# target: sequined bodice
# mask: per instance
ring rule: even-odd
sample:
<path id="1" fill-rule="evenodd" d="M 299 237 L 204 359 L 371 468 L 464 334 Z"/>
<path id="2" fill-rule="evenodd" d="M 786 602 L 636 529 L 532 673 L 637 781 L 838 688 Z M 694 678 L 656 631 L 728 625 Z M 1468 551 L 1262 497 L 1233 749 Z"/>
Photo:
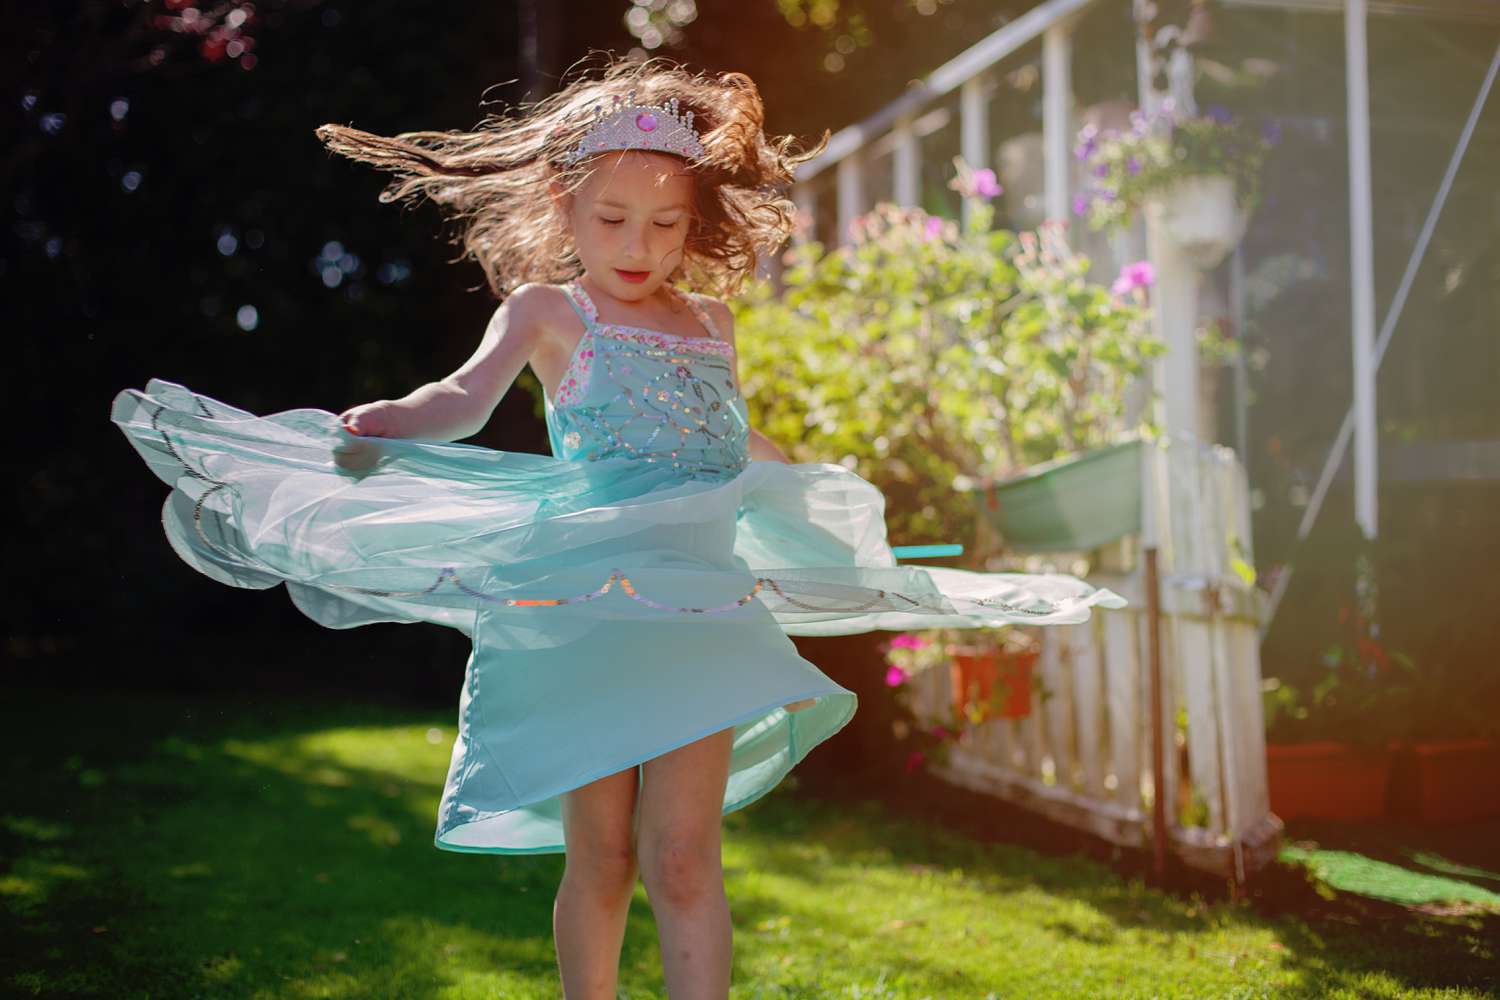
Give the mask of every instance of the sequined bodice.
<path id="1" fill-rule="evenodd" d="M 748 464 L 749 413 L 735 386 L 733 345 L 714 337 L 686 337 L 643 328 L 602 324 L 592 302 L 577 281 L 563 287 L 586 327 L 562 376 L 556 398 L 544 398 L 546 420 L 553 453 L 557 458 L 594 460 L 619 457 L 665 464 L 690 479 L 730 479 Z M 708 330 L 715 334 L 710 317 L 698 302 L 682 297 Z"/>

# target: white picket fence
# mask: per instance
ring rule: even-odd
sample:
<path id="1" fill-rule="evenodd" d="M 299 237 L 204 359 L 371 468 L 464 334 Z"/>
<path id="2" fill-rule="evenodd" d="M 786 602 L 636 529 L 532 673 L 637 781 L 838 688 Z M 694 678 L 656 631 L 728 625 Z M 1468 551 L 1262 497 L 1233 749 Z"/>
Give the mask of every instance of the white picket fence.
<path id="1" fill-rule="evenodd" d="M 942 779 L 1037 810 L 1124 846 L 1151 847 L 1153 800 L 1147 593 L 1140 552 L 1153 535 L 1158 546 L 1166 845 L 1188 865 L 1242 880 L 1276 856 L 1283 824 L 1270 812 L 1267 792 L 1258 631 L 1263 596 L 1236 572 L 1234 559 L 1249 560 L 1250 534 L 1245 473 L 1230 449 L 1183 444 L 1142 449 L 1147 528 L 1123 548 L 1135 552 L 1128 572 L 1090 575 L 1090 582 L 1115 590 L 1130 601 L 1127 609 L 1098 611 L 1085 625 L 1032 628 L 1042 650 L 1036 668 L 1049 698 L 1033 695 L 1031 715 L 1021 719 L 990 719 L 971 728 L 934 772 Z M 909 681 L 908 705 L 925 725 L 952 715 L 951 674 L 943 667 L 918 674 Z"/>

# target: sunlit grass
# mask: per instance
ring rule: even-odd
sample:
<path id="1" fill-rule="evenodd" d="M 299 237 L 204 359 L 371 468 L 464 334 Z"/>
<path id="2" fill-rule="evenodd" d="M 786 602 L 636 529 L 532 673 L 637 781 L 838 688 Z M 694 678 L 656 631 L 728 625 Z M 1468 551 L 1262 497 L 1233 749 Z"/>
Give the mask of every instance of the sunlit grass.
<path id="1" fill-rule="evenodd" d="M 0 994 L 99 997 L 557 997 L 550 913 L 563 857 L 455 855 L 432 847 L 433 826 L 454 732 L 451 713 L 229 699 L 27 694 L 7 701 L 1 718 L 7 796 L 0 810 Z M 1497 958 L 1478 930 L 1467 959 L 1425 952 L 1420 934 L 1405 934 L 1399 949 L 1354 928 L 1261 918 L 1243 906 L 1164 896 L 1092 862 L 975 841 L 937 826 L 896 819 L 874 801 L 842 806 L 800 798 L 791 783 L 726 819 L 723 857 L 735 933 L 734 998 L 855 997 L 1478 997 L 1478 978 Z M 664 997 L 656 929 L 644 889 L 637 886 L 621 962 L 621 997 Z"/>

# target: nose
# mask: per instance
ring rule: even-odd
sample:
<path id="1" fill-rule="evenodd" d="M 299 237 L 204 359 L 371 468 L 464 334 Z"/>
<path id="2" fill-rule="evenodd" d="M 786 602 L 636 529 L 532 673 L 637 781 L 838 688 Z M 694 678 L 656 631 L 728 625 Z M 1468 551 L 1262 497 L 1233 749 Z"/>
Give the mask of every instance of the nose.
<path id="1" fill-rule="evenodd" d="M 633 262 L 643 259 L 647 248 L 647 233 L 645 227 L 638 225 L 632 225 L 628 227 L 624 249 L 627 257 Z"/>

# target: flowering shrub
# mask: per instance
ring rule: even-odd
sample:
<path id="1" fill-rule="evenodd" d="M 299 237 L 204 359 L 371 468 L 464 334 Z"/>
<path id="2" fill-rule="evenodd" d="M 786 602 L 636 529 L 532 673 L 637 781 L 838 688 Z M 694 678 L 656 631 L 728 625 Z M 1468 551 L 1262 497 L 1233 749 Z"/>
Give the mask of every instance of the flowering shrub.
<path id="1" fill-rule="evenodd" d="M 1136 429 L 1123 424 L 1123 387 L 1161 348 L 1150 334 L 1140 274 L 1119 294 L 1086 281 L 1088 260 L 1069 251 L 1062 223 L 1019 235 L 994 227 L 991 199 L 1001 191 L 992 171 L 970 169 L 959 159 L 953 185 L 970 203 L 965 223 L 883 203 L 851 223 L 851 245 L 830 250 L 815 241 L 790 249 L 780 297 L 768 281 L 752 284 L 735 306 L 745 392 L 754 424 L 782 446 L 795 462 L 838 461 L 879 487 L 886 497 L 888 532 L 901 545 L 969 539 L 975 522 L 965 480 L 1012 475 L 1033 464 L 1111 442 Z"/>
<path id="2" fill-rule="evenodd" d="M 1100 130 L 1090 123 L 1080 131 L 1074 155 L 1087 166 L 1091 186 L 1075 197 L 1073 209 L 1095 229 L 1127 227 L 1148 196 L 1194 175 L 1225 175 L 1233 181 L 1238 202 L 1247 213 L 1258 203 L 1260 172 L 1271 145 L 1272 133 L 1256 131 L 1219 107 L 1204 116 L 1184 117 L 1178 115 L 1169 100 L 1152 116 L 1133 111 L 1129 130 Z"/>

